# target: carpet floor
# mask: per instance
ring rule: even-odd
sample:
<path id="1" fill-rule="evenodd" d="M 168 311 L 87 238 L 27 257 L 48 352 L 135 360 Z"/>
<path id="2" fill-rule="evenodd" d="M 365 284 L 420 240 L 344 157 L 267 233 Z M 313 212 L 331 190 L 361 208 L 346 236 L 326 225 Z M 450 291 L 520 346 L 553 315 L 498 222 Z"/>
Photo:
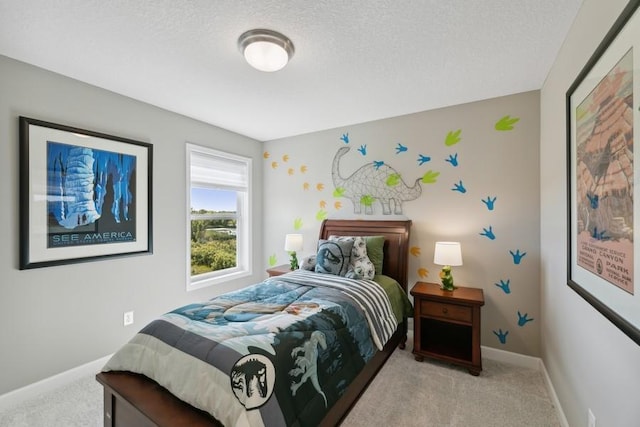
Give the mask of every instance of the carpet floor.
<path id="1" fill-rule="evenodd" d="M 541 372 L 484 359 L 482 373 L 477 377 L 472 376 L 464 369 L 433 361 L 415 362 L 408 345 L 406 350 L 396 350 L 341 425 L 345 427 L 395 426 L 446 427 L 561 427 L 554 405 L 550 399 Z M 102 388 L 95 380 L 93 375 L 76 381 L 61 388 L 0 412 L 0 427 L 102 427 Z"/>

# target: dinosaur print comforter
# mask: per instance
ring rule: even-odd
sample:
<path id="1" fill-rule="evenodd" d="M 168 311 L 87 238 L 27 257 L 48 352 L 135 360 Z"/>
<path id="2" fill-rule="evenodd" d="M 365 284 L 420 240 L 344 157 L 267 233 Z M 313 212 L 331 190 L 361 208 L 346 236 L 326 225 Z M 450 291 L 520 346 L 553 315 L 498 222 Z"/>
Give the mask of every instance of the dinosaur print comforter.
<path id="1" fill-rule="evenodd" d="M 110 359 L 102 371 L 129 371 L 142 374 L 154 380 L 184 401 L 211 414 L 226 426 L 268 426 L 317 425 L 376 351 L 383 346 L 397 327 L 397 313 L 409 313 L 410 303 L 397 283 L 383 287 L 372 281 L 347 279 L 342 277 L 298 270 L 237 291 L 221 295 L 205 302 L 184 306 L 164 315 L 147 325 Z M 394 294 L 391 301 L 400 301 L 405 307 L 392 307 L 387 294 Z"/>

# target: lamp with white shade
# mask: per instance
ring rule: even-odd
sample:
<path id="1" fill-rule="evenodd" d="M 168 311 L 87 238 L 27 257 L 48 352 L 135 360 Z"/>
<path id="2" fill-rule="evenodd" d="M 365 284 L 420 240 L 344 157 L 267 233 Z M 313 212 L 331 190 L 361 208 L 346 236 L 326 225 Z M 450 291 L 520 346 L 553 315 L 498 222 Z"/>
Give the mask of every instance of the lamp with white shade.
<path id="1" fill-rule="evenodd" d="M 302 234 L 287 234 L 285 238 L 285 251 L 290 252 L 290 262 L 291 270 L 297 270 L 299 267 L 296 251 L 297 253 L 303 249 L 303 238 Z"/>
<path id="2" fill-rule="evenodd" d="M 436 242 L 434 254 L 434 264 L 443 266 L 440 275 L 443 290 L 452 291 L 455 289 L 451 272 L 451 266 L 459 266 L 463 265 L 461 251 L 461 246 L 459 242 Z"/>

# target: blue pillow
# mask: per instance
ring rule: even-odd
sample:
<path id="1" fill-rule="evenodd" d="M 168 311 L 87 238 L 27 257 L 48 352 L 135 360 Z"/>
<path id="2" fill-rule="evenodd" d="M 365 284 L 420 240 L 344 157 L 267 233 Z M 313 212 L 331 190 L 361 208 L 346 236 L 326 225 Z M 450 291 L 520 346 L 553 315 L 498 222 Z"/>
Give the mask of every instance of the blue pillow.
<path id="1" fill-rule="evenodd" d="M 351 255 L 353 244 L 353 240 L 349 241 L 336 241 L 320 240 L 318 243 L 318 247 L 316 261 L 315 272 L 319 273 L 330 274 L 341 276 L 345 276 L 349 268 Z"/>

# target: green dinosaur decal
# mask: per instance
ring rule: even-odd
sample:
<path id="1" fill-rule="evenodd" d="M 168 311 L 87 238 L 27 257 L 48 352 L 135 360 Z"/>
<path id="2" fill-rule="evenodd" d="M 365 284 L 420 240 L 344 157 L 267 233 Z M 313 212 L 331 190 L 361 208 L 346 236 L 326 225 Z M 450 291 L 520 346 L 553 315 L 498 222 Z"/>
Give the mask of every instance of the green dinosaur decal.
<path id="1" fill-rule="evenodd" d="M 437 178 L 440 174 L 440 172 L 435 172 L 431 170 L 428 170 L 423 176 L 421 182 L 427 184 L 431 184 L 436 182 Z"/>
<path id="2" fill-rule="evenodd" d="M 456 130 L 458 131 L 449 131 L 445 139 L 445 145 L 449 147 L 454 145 L 461 141 L 461 137 L 460 139 L 461 129 Z"/>
<path id="3" fill-rule="evenodd" d="M 338 198 L 343 197 L 343 196 L 345 192 L 345 188 L 343 187 L 337 187 L 334 191 L 332 196 Z"/>
<path id="4" fill-rule="evenodd" d="M 318 221 L 322 221 L 328 217 L 328 212 L 322 209 L 320 209 L 316 214 L 316 218 Z"/>
<path id="5" fill-rule="evenodd" d="M 303 222 L 301 218 L 296 218 L 294 221 L 294 230 L 300 230 L 303 224 Z"/>
<path id="6" fill-rule="evenodd" d="M 396 174 L 398 173 L 389 175 L 386 181 L 386 185 L 390 187 L 397 186 L 399 183 L 401 179 L 401 178 L 400 174 Z"/>
<path id="7" fill-rule="evenodd" d="M 513 130 L 513 125 L 519 121 L 520 119 L 516 117 L 512 118 L 511 117 L 510 115 L 506 115 L 498 120 L 495 125 L 495 129 L 499 131 L 506 131 Z"/>
<path id="8" fill-rule="evenodd" d="M 269 260 L 268 262 L 270 267 L 271 267 L 275 266 L 277 262 L 277 258 L 275 254 L 269 256 Z"/>
<path id="9" fill-rule="evenodd" d="M 372 206 L 372 205 L 375 200 L 375 198 L 369 195 L 363 195 L 360 200 L 361 204 L 365 205 L 366 206 Z"/>

